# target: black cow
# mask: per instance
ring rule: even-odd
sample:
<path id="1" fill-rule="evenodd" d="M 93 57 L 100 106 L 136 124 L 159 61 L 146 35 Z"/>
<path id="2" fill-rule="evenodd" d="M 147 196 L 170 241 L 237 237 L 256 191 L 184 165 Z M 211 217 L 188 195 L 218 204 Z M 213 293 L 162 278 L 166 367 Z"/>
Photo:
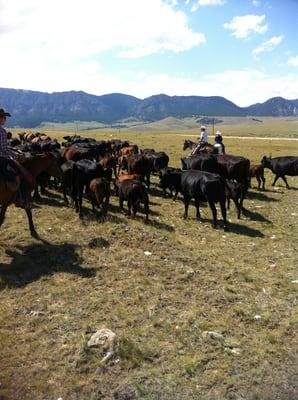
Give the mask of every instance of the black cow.
<path id="1" fill-rule="evenodd" d="M 220 172 L 219 170 L 220 175 L 228 179 L 233 179 L 239 182 L 244 184 L 246 188 L 248 188 L 249 180 L 249 173 L 250 163 L 249 159 L 239 156 L 230 155 L 226 154 L 221 154 L 214 157 L 216 157 L 220 167 Z"/>
<path id="2" fill-rule="evenodd" d="M 114 185 L 117 185 L 119 194 L 119 204 L 122 211 L 125 212 L 123 205 L 124 201 L 127 201 L 128 209 L 128 215 L 131 215 L 131 207 L 133 211 L 133 217 L 135 217 L 140 203 L 143 203 L 146 216 L 145 222 L 147 222 L 149 218 L 149 200 L 147 192 L 145 186 L 140 181 L 127 179 L 122 181 L 117 180 Z"/>
<path id="3" fill-rule="evenodd" d="M 21 144 L 21 141 L 19 139 L 15 138 L 11 138 L 7 140 L 7 142 L 9 146 L 13 147 L 17 146 Z"/>
<path id="4" fill-rule="evenodd" d="M 158 186 L 163 189 L 164 195 L 166 195 L 166 189 L 170 189 L 171 198 L 172 196 L 174 201 L 175 201 L 179 192 L 181 192 L 181 178 L 182 170 L 177 168 L 167 167 L 167 168 L 160 170 L 160 176 L 159 174 L 160 179 L 159 184 Z M 173 195 L 173 190 L 175 190 L 175 194 L 173 198 Z"/>
<path id="5" fill-rule="evenodd" d="M 146 149 L 141 149 L 140 152 L 142 154 L 146 154 L 155 153 L 155 149 L 151 148 L 144 148 Z"/>
<path id="6" fill-rule="evenodd" d="M 168 165 L 169 160 L 169 156 L 164 152 L 157 152 L 153 151 L 155 152 L 150 152 L 142 153 L 145 158 L 149 160 L 152 164 L 153 170 L 154 172 L 158 172 L 162 169 L 166 168 Z"/>
<path id="7" fill-rule="evenodd" d="M 72 171 L 72 197 L 75 203 L 75 208 L 81 217 L 82 205 L 82 200 L 84 188 L 89 188 L 91 180 L 96 178 L 105 177 L 104 168 L 99 164 L 90 160 L 85 159 L 77 161 L 73 164 Z"/>
<path id="8" fill-rule="evenodd" d="M 228 226 L 226 218 L 226 201 L 225 184 L 224 180 L 220 175 L 197 170 L 182 171 L 181 182 L 181 187 L 183 195 L 185 209 L 184 218 L 187 218 L 189 205 L 192 198 L 194 198 L 197 212 L 196 216 L 200 219 L 200 214 L 199 205 L 200 201 L 207 201 L 212 211 L 213 217 L 213 227 L 216 228 L 217 224 L 217 211 L 215 205 L 215 203 L 219 202 L 224 223 L 224 229 L 227 230 Z"/>
<path id="9" fill-rule="evenodd" d="M 269 168 L 275 175 L 274 182 L 273 180 L 272 186 L 274 186 L 278 178 L 282 178 L 285 183 L 287 188 L 290 188 L 285 177 L 286 175 L 291 176 L 298 176 L 298 157 L 294 156 L 290 156 L 278 157 L 273 158 L 264 156 L 261 161 L 262 166 L 265 168 Z"/>
<path id="10" fill-rule="evenodd" d="M 227 207 L 229 210 L 230 206 L 230 200 L 232 199 L 235 204 L 237 211 L 237 218 L 240 219 L 241 213 L 242 210 L 243 212 L 243 202 L 247 191 L 246 190 L 245 185 L 234 180 L 226 180 L 226 189 Z"/>
<path id="11" fill-rule="evenodd" d="M 72 197 L 72 193 L 73 173 L 73 166 L 75 162 L 71 160 L 67 161 L 61 165 L 62 174 L 61 183 L 62 189 L 65 205 L 69 205 L 69 200 L 68 202 L 67 194 Z"/>
<path id="12" fill-rule="evenodd" d="M 220 167 L 218 162 L 215 156 L 208 154 L 199 154 L 190 157 L 182 158 L 181 157 L 182 169 L 188 170 L 192 169 L 210 172 L 213 173 L 220 173 Z"/>

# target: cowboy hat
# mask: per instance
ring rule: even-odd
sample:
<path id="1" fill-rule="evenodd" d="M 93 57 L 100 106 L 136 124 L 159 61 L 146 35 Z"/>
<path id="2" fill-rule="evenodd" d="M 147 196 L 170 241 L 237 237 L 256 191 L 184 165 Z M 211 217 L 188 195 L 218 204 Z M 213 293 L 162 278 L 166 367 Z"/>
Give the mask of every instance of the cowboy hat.
<path id="1" fill-rule="evenodd" d="M 205 130 L 206 128 L 203 124 L 201 127 L 201 130 Z"/>
<path id="2" fill-rule="evenodd" d="M 11 117 L 11 114 L 4 111 L 4 109 L 0 108 L 0 117 Z"/>
<path id="3" fill-rule="evenodd" d="M 221 132 L 220 131 L 216 131 L 215 136 L 220 136 L 221 134 Z"/>

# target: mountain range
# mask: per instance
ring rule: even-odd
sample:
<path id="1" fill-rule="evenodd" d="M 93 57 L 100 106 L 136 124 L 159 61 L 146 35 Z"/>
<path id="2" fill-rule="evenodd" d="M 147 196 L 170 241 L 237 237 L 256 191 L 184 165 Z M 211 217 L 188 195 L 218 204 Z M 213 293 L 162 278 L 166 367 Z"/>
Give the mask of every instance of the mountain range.
<path id="1" fill-rule="evenodd" d="M 126 121 L 156 121 L 167 117 L 184 118 L 188 117 L 217 116 L 274 116 L 279 117 L 284 116 L 298 116 L 298 99 L 288 100 L 281 97 L 274 97 L 263 103 L 259 103 L 246 107 L 240 107 L 223 97 L 217 96 L 170 96 L 163 94 L 156 95 L 141 99 L 129 95 L 118 93 L 108 94 L 99 96 L 88 94 L 82 91 L 73 91 L 49 93 L 18 89 L 0 88 L 0 107 L 9 111 L 12 115 L 6 126 L 14 126 L 30 128 L 36 127 L 43 122 L 55 122 L 60 123 L 74 121 L 96 121 L 106 124 L 114 124 Z"/>

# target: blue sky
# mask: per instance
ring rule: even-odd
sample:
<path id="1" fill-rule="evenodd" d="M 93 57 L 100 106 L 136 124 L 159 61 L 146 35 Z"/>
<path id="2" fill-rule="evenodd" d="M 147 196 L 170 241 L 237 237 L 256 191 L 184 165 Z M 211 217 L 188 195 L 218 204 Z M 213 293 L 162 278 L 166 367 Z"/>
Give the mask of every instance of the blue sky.
<path id="1" fill-rule="evenodd" d="M 107 0 L 42 0 L 0 0 L 0 42 L 2 53 L 0 87 L 4 87 L 52 92 L 56 91 L 79 90 L 98 95 L 119 92 L 142 98 L 157 94 L 180 95 L 223 96 L 241 106 L 262 102 L 271 97 L 280 96 L 290 99 L 298 98 L 298 0 Z"/>

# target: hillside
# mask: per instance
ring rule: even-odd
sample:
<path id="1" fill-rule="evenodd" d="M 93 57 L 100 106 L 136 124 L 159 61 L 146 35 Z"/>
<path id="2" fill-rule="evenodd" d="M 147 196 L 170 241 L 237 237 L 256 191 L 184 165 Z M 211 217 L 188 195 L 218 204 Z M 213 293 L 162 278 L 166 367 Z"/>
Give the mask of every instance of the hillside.
<path id="1" fill-rule="evenodd" d="M 170 117 L 177 118 L 183 118 L 207 116 L 230 116 L 239 117 L 248 115 L 255 116 L 298 116 L 298 100 L 289 100 L 279 97 L 273 98 L 262 104 L 256 104 L 243 108 L 220 96 L 169 96 L 162 94 L 152 96 L 142 100 L 135 97 L 119 93 L 108 94 L 100 96 L 93 95 L 80 91 L 59 92 L 47 93 L 27 90 L 0 88 L 0 102 L 2 107 L 8 110 L 13 116 L 6 126 L 35 127 L 46 121 L 53 123 L 62 123 L 76 121 L 96 121 L 100 123 L 110 125 L 126 120 L 133 120 L 141 122 L 153 122 Z"/>

